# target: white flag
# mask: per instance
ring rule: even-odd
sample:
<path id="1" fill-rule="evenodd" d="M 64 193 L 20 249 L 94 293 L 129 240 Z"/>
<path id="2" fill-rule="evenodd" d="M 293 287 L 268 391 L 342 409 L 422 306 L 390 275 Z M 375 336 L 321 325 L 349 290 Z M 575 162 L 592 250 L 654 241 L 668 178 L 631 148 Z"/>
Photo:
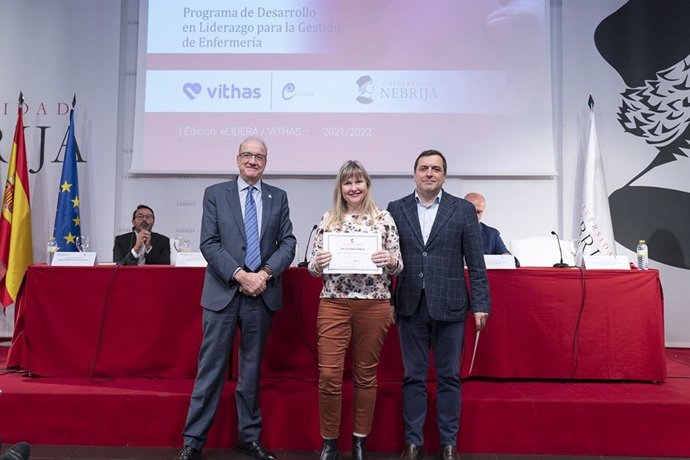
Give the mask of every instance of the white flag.
<path id="1" fill-rule="evenodd" d="M 577 265 L 583 266 L 583 257 L 593 255 L 615 255 L 616 251 L 604 172 L 595 122 L 595 117 L 592 100 L 590 98 L 589 124 L 585 141 L 582 145 L 587 149 L 582 156 L 584 160 L 581 210 L 580 231 L 578 241 L 576 261 Z"/>

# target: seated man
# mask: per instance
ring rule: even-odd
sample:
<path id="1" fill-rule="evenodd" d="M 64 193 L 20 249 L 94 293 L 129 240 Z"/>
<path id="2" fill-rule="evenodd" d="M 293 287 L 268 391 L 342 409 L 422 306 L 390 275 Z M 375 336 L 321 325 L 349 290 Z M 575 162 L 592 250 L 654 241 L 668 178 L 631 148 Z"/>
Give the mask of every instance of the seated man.
<path id="1" fill-rule="evenodd" d="M 133 213 L 132 224 L 132 232 L 119 235 L 115 238 L 113 253 L 113 261 L 119 265 L 141 265 L 145 264 L 170 265 L 170 241 L 168 237 L 151 231 L 155 222 L 155 216 L 153 210 L 147 205 L 140 204 Z"/>
<path id="2" fill-rule="evenodd" d="M 485 208 L 485 198 L 479 193 L 472 192 L 465 195 L 464 199 L 472 203 L 476 209 L 477 217 L 480 222 L 481 231 L 480 233 L 483 244 L 484 254 L 494 254 L 498 255 L 510 253 L 501 239 L 500 234 L 498 230 L 483 223 L 481 223 L 482 216 Z"/>
<path id="3" fill-rule="evenodd" d="M 4 454 L 0 455 L 0 460 L 28 460 L 30 453 L 30 447 L 28 443 L 24 442 L 20 442 L 10 447 Z"/>

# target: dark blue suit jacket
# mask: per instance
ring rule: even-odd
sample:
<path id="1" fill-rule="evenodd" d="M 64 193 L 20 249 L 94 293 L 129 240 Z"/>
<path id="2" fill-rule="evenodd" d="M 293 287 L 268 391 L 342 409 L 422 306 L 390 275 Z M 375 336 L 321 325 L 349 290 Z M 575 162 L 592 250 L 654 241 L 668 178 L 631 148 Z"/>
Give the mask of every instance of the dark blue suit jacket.
<path id="1" fill-rule="evenodd" d="M 206 270 L 201 302 L 203 307 L 215 311 L 220 311 L 228 305 L 239 289 L 239 285 L 233 278 L 236 269 L 243 267 L 246 249 L 244 221 L 240 203 L 237 181 L 233 180 L 213 185 L 207 188 L 204 194 L 200 249 L 208 264 Z M 274 273 L 261 298 L 269 309 L 274 311 L 282 308 L 282 290 L 281 275 L 287 269 L 294 258 L 295 252 L 296 240 L 292 232 L 287 195 L 285 191 L 262 182 L 262 220 L 260 245 L 263 265 L 269 265 Z"/>
<path id="2" fill-rule="evenodd" d="M 483 244 L 484 254 L 495 255 L 510 254 L 501 238 L 498 230 L 483 223 L 480 223 L 481 230 L 480 232 Z"/>
<path id="3" fill-rule="evenodd" d="M 474 206 L 468 202 L 443 191 L 436 217 L 426 245 L 423 240 L 414 193 L 389 204 L 388 209 L 397 224 L 404 265 L 403 271 L 398 275 L 395 299 L 396 313 L 406 316 L 412 315 L 417 307 L 424 287 L 429 314 L 435 320 L 456 321 L 465 320 L 469 308 L 474 312 L 490 312 L 490 298 L 479 225 Z M 463 258 L 468 268 L 471 292 L 469 294 L 464 274 Z"/>

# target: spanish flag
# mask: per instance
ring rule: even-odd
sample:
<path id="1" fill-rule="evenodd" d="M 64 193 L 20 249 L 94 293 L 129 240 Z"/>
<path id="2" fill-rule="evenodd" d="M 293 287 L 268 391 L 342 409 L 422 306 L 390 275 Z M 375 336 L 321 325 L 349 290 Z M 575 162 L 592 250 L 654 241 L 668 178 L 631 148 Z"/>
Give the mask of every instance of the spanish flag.
<path id="1" fill-rule="evenodd" d="M 4 308 L 15 302 L 27 268 L 33 261 L 32 244 L 32 234 L 30 208 L 30 196 L 22 113 L 23 97 L 20 93 L 18 116 L 7 174 L 2 211 L 0 219 L 0 302 Z"/>

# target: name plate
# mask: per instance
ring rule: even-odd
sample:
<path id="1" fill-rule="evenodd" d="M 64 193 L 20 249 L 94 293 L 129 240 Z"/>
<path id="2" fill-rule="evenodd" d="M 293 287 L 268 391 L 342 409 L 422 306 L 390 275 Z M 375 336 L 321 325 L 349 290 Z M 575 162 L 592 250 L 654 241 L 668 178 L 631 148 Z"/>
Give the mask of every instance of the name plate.
<path id="1" fill-rule="evenodd" d="M 207 262 L 201 252 L 190 252 L 188 253 L 177 253 L 175 263 L 175 267 L 207 267 Z"/>
<path id="2" fill-rule="evenodd" d="M 487 269 L 516 269 L 515 259 L 513 255 L 507 254 L 503 254 L 501 255 L 484 255 L 485 264 Z"/>
<path id="3" fill-rule="evenodd" d="M 606 255 L 599 255 L 597 256 L 584 256 L 584 262 L 585 268 L 594 270 L 599 269 L 611 269 L 630 270 L 631 268 L 627 256 L 623 255 L 610 256 Z"/>
<path id="4" fill-rule="evenodd" d="M 52 262 L 51 266 L 94 266 L 96 259 L 96 252 L 56 252 Z"/>

